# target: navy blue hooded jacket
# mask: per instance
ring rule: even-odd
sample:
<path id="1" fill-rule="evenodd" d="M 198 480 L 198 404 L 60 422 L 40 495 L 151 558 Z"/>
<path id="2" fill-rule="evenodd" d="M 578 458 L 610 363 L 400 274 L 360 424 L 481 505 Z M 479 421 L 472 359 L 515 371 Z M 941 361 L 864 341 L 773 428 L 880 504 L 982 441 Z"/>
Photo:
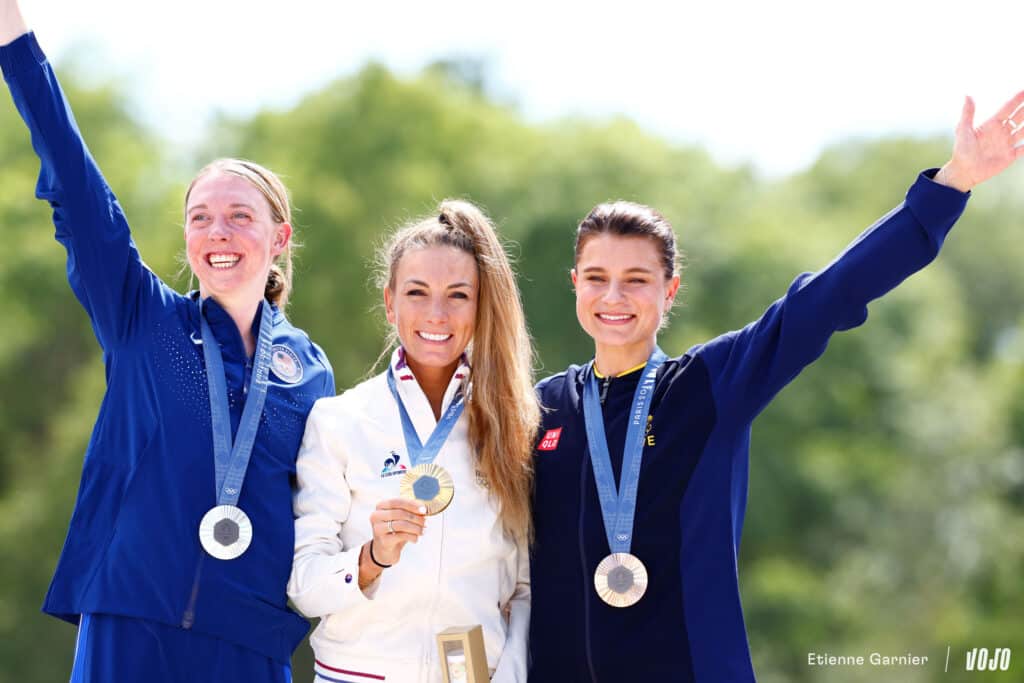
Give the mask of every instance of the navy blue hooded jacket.
<path id="1" fill-rule="evenodd" d="M 295 542 L 290 488 L 308 411 L 317 398 L 334 395 L 333 373 L 322 351 L 273 307 L 273 342 L 277 351 L 299 364 L 272 365 L 269 389 L 239 504 L 255 528 L 252 544 L 240 558 L 224 562 L 206 555 L 199 545 L 198 526 L 203 515 L 216 504 L 210 410 L 201 340 L 198 295 L 182 296 L 165 285 L 140 259 L 121 209 L 84 144 L 54 74 L 31 33 L 0 49 L 0 63 L 17 107 L 29 129 L 41 166 L 36 195 L 51 204 L 57 239 L 67 250 L 67 275 L 74 292 L 88 314 L 105 359 L 107 388 L 85 457 L 79 493 L 66 540 L 43 610 L 76 623 L 81 613 L 102 613 L 140 618 L 188 628 L 230 641 L 285 663 L 308 629 L 307 622 L 286 606 L 286 590 Z M 205 306 L 208 321 L 221 347 L 227 379 L 233 433 L 237 429 L 252 368 L 236 325 L 212 299 Z M 259 332 L 259 313 L 252 330 Z"/>
<path id="2" fill-rule="evenodd" d="M 758 320 L 668 360 L 658 371 L 639 483 L 632 553 L 645 563 L 650 577 L 646 594 L 634 607 L 614 608 L 601 601 L 593 588 L 593 571 L 609 551 L 588 451 L 581 399 L 585 369 L 576 365 L 538 384 L 540 402 L 546 409 L 536 451 L 535 518 L 536 539 L 531 560 L 530 682 L 654 680 L 711 683 L 748 682 L 754 679 L 739 594 L 737 564 L 747 493 L 751 422 L 789 381 L 823 353 L 831 334 L 863 324 L 868 305 L 935 258 L 946 235 L 965 207 L 968 195 L 934 182 L 926 171 L 910 189 L 904 202 L 859 236 L 841 255 L 819 272 L 802 274 Z M 603 415 L 614 472 L 618 483 L 629 408 L 640 371 L 607 381 Z"/>

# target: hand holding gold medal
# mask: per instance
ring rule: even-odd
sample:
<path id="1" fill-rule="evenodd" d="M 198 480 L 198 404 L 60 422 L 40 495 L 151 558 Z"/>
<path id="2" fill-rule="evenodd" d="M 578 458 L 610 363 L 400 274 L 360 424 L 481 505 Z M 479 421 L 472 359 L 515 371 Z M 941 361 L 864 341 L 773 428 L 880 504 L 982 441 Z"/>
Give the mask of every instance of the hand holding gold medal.
<path id="1" fill-rule="evenodd" d="M 421 504 L 401 498 L 395 498 L 379 502 L 370 516 L 370 525 L 373 538 L 364 544 L 359 558 L 359 588 L 364 589 L 369 585 L 385 570 L 399 561 L 405 545 L 411 542 L 416 543 L 424 532 L 426 508 Z"/>
<path id="2" fill-rule="evenodd" d="M 446 469 L 433 463 L 449 434 L 462 414 L 466 398 L 461 394 L 454 398 L 438 421 L 425 445 L 420 439 L 398 392 L 393 372 L 389 369 L 387 381 L 396 403 L 402 424 L 405 443 L 410 460 L 414 465 L 403 477 L 400 483 L 400 493 L 403 498 L 422 503 L 426 507 L 428 516 L 438 514 L 447 508 L 454 498 L 454 481 Z"/>
<path id="3" fill-rule="evenodd" d="M 407 471 L 400 481 L 400 493 L 403 498 L 425 505 L 427 515 L 436 515 L 446 509 L 452 501 L 454 496 L 454 483 L 449 473 L 443 468 L 432 463 L 427 463 L 418 465 Z"/>

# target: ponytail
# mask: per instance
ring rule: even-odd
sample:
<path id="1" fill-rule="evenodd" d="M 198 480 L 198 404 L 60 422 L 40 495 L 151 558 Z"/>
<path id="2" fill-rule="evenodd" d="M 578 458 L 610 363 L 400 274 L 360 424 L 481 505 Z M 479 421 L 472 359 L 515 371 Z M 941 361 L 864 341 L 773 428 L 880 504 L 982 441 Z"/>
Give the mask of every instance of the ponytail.
<path id="1" fill-rule="evenodd" d="M 533 387 L 532 376 L 533 353 L 514 271 L 492 223 L 476 205 L 462 200 L 446 200 L 440 204 L 437 215 L 420 220 L 397 231 L 378 253 L 377 285 L 393 290 L 398 264 L 405 253 L 414 249 L 448 246 L 473 255 L 478 269 L 479 291 L 474 334 L 468 351 L 472 368 L 466 402 L 470 440 L 477 466 L 499 506 L 503 528 L 512 535 L 527 539 L 532 538 L 530 505 L 533 477 L 532 463 L 534 442 L 540 421 L 540 410 Z M 398 339 L 393 329 L 389 335 L 389 349 Z"/>
<path id="2" fill-rule="evenodd" d="M 291 243 L 277 260 L 283 261 L 284 269 L 277 262 L 271 265 L 265 287 L 264 297 L 279 309 L 284 310 L 287 304 L 292 285 L 292 272 Z"/>

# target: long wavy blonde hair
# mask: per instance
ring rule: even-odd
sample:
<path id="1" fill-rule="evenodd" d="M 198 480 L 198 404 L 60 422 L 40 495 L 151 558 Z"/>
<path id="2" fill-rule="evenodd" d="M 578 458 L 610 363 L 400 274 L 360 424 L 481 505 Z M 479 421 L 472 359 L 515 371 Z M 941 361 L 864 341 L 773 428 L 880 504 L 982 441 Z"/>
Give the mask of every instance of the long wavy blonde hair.
<path id="1" fill-rule="evenodd" d="M 478 466 L 499 506 L 502 525 L 507 533 L 532 538 L 530 502 L 533 482 L 533 449 L 540 420 L 540 410 L 533 386 L 532 375 L 533 352 L 515 276 L 508 257 L 490 220 L 479 208 L 466 200 L 446 200 L 440 204 L 437 215 L 418 220 L 398 230 L 378 252 L 378 287 L 394 291 L 396 270 L 403 255 L 412 250 L 440 246 L 454 247 L 473 256 L 478 267 L 479 293 L 474 333 L 468 350 L 472 371 L 466 399 L 470 441 Z M 389 331 L 385 353 L 399 342 L 394 328 Z"/>

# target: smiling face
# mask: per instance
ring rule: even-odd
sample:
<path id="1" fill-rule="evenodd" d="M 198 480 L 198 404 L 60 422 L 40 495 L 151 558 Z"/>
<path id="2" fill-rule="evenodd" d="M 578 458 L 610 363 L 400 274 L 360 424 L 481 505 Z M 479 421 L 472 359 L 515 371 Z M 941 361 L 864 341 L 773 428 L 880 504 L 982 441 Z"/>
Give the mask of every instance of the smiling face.
<path id="1" fill-rule="evenodd" d="M 664 315 L 671 306 L 679 285 L 678 274 L 667 280 L 661 253 L 655 240 L 645 236 L 622 236 L 609 233 L 602 233 L 588 237 L 582 248 L 571 277 L 576 291 L 576 313 L 581 326 L 595 341 L 599 369 L 613 366 L 620 371 L 644 362 L 655 344 L 656 336 Z M 601 362 L 602 357 L 619 360 L 623 363 Z"/>
<path id="2" fill-rule="evenodd" d="M 475 258 L 463 250 L 447 246 L 412 249 L 403 254 L 394 271 L 393 287 L 383 288 L 387 320 L 394 326 L 406 354 L 406 360 L 415 375 L 421 380 L 426 373 L 453 372 L 474 333 L 479 289 L 478 269 Z"/>
<path id="3" fill-rule="evenodd" d="M 251 182 L 232 173 L 213 171 L 196 180 L 187 198 L 185 233 L 187 257 L 191 268 L 199 280 L 201 295 L 214 297 L 221 304 L 262 299 L 268 273 L 275 257 L 283 252 L 292 233 L 289 223 L 274 223 L 268 201 Z"/>

